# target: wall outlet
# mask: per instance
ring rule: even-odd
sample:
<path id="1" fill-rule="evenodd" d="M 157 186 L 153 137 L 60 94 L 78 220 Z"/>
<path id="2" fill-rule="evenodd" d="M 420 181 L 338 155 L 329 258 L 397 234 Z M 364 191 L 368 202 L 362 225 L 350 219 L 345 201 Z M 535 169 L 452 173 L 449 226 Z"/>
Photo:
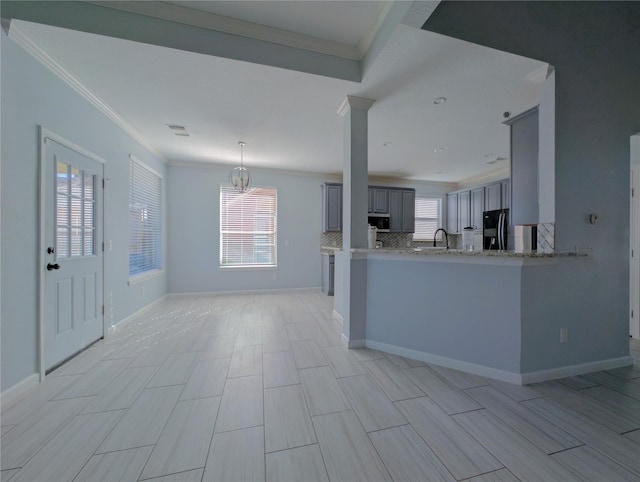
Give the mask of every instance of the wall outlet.
<path id="1" fill-rule="evenodd" d="M 284 242 L 284 246 L 287 247 L 289 246 L 289 240 L 285 240 Z"/>
<path id="2" fill-rule="evenodd" d="M 274 272 L 272 276 L 272 278 L 274 281 L 278 279 L 278 276 L 276 272 Z"/>
<path id="3" fill-rule="evenodd" d="M 140 295 L 143 296 L 144 296 L 144 287 L 143 285 L 140 289 Z"/>
<path id="4" fill-rule="evenodd" d="M 569 334 L 568 328 L 561 328 L 560 331 L 560 343 L 567 343 Z"/>

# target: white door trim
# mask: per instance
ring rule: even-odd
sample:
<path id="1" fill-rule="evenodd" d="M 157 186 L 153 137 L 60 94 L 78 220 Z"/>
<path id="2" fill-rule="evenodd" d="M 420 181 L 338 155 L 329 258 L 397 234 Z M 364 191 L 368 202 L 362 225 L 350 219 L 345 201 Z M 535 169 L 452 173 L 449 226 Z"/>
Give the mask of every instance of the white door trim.
<path id="1" fill-rule="evenodd" d="M 86 157 L 103 165 L 103 177 L 105 181 L 103 193 L 102 239 L 98 241 L 101 250 L 106 236 L 106 221 L 105 217 L 106 211 L 106 182 L 107 176 L 106 171 L 107 161 L 93 153 L 40 125 L 39 127 L 40 149 L 39 155 L 40 159 L 39 194 L 39 246 L 38 284 L 38 368 L 40 381 L 44 381 L 45 375 L 45 313 L 45 285 L 44 270 L 47 262 L 45 257 L 46 245 L 45 235 L 46 231 L 45 225 L 46 201 L 45 189 L 46 185 L 46 144 L 47 140 L 55 142 Z M 106 282 L 106 250 L 103 254 L 103 264 L 102 268 L 103 278 L 103 303 L 105 302 L 107 289 Z M 103 315 L 103 337 L 105 332 L 105 315 Z"/>
<path id="2" fill-rule="evenodd" d="M 630 334 L 633 338 L 640 339 L 640 164 L 631 166 L 630 214 L 630 249 L 629 253 L 630 265 L 629 271 L 630 275 L 629 295 L 630 303 L 629 317 L 630 323 Z"/>

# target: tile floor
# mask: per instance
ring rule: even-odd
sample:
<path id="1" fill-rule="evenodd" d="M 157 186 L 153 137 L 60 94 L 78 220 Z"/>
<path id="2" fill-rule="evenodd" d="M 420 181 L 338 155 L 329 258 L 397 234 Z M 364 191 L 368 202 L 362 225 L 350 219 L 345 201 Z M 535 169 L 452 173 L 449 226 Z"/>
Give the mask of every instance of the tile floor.
<path id="1" fill-rule="evenodd" d="M 44 383 L 18 403 L 1 409 L 1 481 L 223 481 L 440 481 L 467 480 L 476 482 L 499 481 L 640 480 L 640 363 L 630 367 L 524 387 L 516 386 L 367 349 L 347 350 L 341 343 L 340 328 L 331 316 L 332 299 L 315 290 L 268 294 L 167 298 L 49 375 Z M 632 342 L 632 355 L 640 355 L 640 345 Z"/>

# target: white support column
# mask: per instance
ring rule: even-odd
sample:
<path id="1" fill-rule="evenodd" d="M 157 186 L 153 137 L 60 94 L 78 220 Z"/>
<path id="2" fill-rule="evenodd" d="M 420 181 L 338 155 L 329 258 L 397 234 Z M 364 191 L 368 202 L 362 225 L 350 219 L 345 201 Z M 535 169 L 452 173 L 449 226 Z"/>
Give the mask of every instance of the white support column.
<path id="1" fill-rule="evenodd" d="M 338 111 L 344 118 L 343 206 L 343 239 L 344 263 L 343 298 L 344 302 L 343 313 L 343 336 L 350 347 L 364 346 L 366 331 L 366 289 L 367 269 L 366 260 L 352 259 L 350 249 L 355 248 L 367 248 L 368 176 L 368 111 L 375 101 L 348 95 Z"/>

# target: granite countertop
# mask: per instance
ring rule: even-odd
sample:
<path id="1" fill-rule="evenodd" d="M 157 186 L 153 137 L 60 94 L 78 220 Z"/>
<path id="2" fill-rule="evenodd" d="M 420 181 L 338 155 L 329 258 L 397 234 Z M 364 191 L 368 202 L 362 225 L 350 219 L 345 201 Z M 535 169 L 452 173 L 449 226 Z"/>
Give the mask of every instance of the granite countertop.
<path id="1" fill-rule="evenodd" d="M 532 251 L 526 252 L 504 251 L 468 251 L 452 249 L 447 250 L 443 248 L 414 248 L 394 249 L 390 248 L 362 249 L 351 249 L 351 253 L 370 254 L 389 254 L 417 256 L 445 256 L 468 257 L 488 257 L 511 258 L 547 258 L 570 257 L 587 257 L 589 254 L 582 252 L 538 252 Z"/>

